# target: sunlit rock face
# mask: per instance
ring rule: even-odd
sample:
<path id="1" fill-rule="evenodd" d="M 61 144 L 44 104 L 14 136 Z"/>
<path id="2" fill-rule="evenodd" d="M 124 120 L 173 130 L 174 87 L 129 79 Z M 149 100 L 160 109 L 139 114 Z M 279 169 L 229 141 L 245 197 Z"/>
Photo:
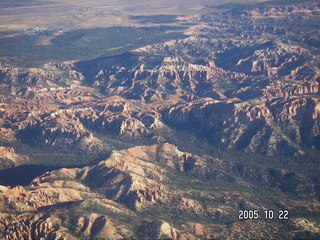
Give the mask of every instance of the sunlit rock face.
<path id="1" fill-rule="evenodd" d="M 0 236 L 6 240 L 21 239 L 213 239 L 320 239 L 319 222 L 316 217 L 320 213 L 319 192 L 320 111 L 319 88 L 320 81 L 319 60 L 319 1 L 304 1 L 299 3 L 262 3 L 251 5 L 206 6 L 207 13 L 173 18 L 173 24 L 184 28 L 167 30 L 185 32 L 179 39 L 140 44 L 135 49 L 105 56 L 62 62 L 50 62 L 34 68 L 11 66 L 10 61 L 0 64 L 0 178 L 7 175 L 14 180 L 30 173 L 16 170 L 18 166 L 36 171 L 35 166 L 49 166 L 50 171 L 44 171 L 26 180 L 23 186 L 0 186 Z M 290 219 L 285 221 L 266 219 L 264 210 L 289 210 Z M 261 219 L 239 219 L 239 210 L 260 210 Z M 91 40 L 80 36 L 83 41 Z"/>

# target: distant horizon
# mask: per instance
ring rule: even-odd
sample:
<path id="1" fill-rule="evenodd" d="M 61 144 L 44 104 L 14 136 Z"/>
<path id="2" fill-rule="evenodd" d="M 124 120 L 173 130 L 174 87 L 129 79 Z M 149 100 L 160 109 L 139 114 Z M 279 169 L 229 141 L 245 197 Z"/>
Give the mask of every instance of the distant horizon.
<path id="1" fill-rule="evenodd" d="M 104 239 L 179 240 L 214 239 L 218 240 L 299 239 L 320 239 L 320 2 L 308 0 L 274 1 L 234 1 L 184 0 L 134 1 L 128 0 L 102 1 L 68 0 L 46 1 L 0 0 L 0 237 L 9 240 L 25 239 L 98 240 Z"/>
<path id="2" fill-rule="evenodd" d="M 222 0 L 194 0 L 186 2 L 182 0 L 169 1 L 167 0 L 162 0 L 151 2 L 146 0 L 130 1 L 116 1 L 112 0 L 104 1 L 76 1 L 72 0 L 62 1 L 63 0 L 51 1 L 14 2 L 3 0 L 0 6 L 0 31 L 22 31 L 25 29 L 34 29 L 41 25 L 60 25 L 64 31 L 84 28 L 118 26 L 138 26 L 138 24 L 128 18 L 131 15 L 137 16 L 142 15 L 192 15 L 203 14 L 214 9 L 206 9 L 207 6 L 220 5 L 233 2 L 242 3 L 250 3 L 263 2 L 268 0 L 255 1 L 247 0 L 236 1 Z"/>

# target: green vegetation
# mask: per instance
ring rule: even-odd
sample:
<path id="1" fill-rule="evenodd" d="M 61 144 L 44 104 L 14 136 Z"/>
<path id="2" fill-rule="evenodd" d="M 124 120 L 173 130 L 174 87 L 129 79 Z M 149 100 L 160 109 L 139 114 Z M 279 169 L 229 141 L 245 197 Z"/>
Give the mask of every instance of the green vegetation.
<path id="1" fill-rule="evenodd" d="M 140 239 L 157 239 L 158 235 L 159 237 L 160 231 L 161 221 L 157 220 L 150 222 L 145 222 L 138 226 L 136 231 L 139 238 Z"/>
<path id="2" fill-rule="evenodd" d="M 86 59 L 115 55 L 149 44 L 166 41 L 172 39 L 182 38 L 186 36 L 181 33 L 182 28 L 181 27 L 159 26 L 161 27 L 146 28 L 118 27 L 84 29 L 67 32 L 62 35 L 52 38 L 50 44 L 42 45 L 40 43 L 42 39 L 53 37 L 53 32 L 48 31 L 28 33 L 12 37 L 9 37 L 0 39 L 0 57 L 13 64 L 26 67 L 35 67 L 50 61 L 60 61 Z"/>
<path id="3" fill-rule="evenodd" d="M 119 137 L 118 135 L 114 134 L 107 133 L 103 133 L 93 130 L 95 129 L 90 129 L 90 130 L 94 135 L 97 138 L 101 140 L 105 143 L 110 147 L 110 150 L 118 150 L 125 149 L 141 145 L 149 145 L 156 144 L 156 140 L 142 139 L 135 139 L 134 141 L 128 137 Z"/>
<path id="4" fill-rule="evenodd" d="M 280 6 L 284 6 L 288 4 L 295 4 L 303 2 L 307 2 L 306 1 L 306 0 L 280 0 L 282 1 L 276 0 L 272 0 L 274 1 L 254 1 L 247 3 L 243 3 L 227 2 L 219 5 L 215 5 L 211 6 L 212 8 L 217 9 L 239 11 L 246 9 L 254 8 L 259 7 L 267 7 L 271 5 L 271 4 Z M 311 1 L 312 0 L 308 0 L 307 1 Z"/>
<path id="5" fill-rule="evenodd" d="M 91 152 L 85 151 L 75 147 L 61 146 L 55 146 L 43 144 L 31 145 L 25 143 L 21 141 L 17 141 L 12 143 L 0 142 L 1 146 L 12 147 L 15 149 L 17 154 L 22 155 L 29 156 L 29 159 L 24 160 L 24 164 L 31 164 L 41 166 L 55 166 L 55 168 L 64 167 L 78 167 L 85 166 L 97 160 L 102 158 L 109 153 L 105 151 L 97 152 Z"/>
<path id="6" fill-rule="evenodd" d="M 177 146 L 180 151 L 188 152 L 202 156 L 207 156 L 226 160 L 232 163 L 247 164 L 253 167 L 283 169 L 287 169 L 288 171 L 314 177 L 318 176 L 320 168 L 319 157 L 319 151 L 305 151 L 305 155 L 291 156 L 276 155 L 272 156 L 267 156 L 255 153 L 245 152 L 229 149 L 226 151 L 213 143 L 212 139 L 215 135 L 203 128 L 199 127 L 202 124 L 194 123 L 187 125 L 180 125 L 174 128 L 169 131 L 157 130 L 158 134 L 162 136 L 170 143 Z M 197 125 L 199 129 L 195 129 Z"/>
<path id="7" fill-rule="evenodd" d="M 142 24 L 153 23 L 172 23 L 176 22 L 176 19 L 179 15 L 143 15 L 141 16 L 130 16 L 130 19 L 136 20 L 140 23 Z"/>

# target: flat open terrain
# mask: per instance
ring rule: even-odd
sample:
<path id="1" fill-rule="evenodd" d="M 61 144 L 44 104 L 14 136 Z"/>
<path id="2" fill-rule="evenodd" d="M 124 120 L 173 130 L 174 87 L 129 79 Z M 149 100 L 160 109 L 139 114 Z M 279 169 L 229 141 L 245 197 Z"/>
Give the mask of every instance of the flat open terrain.
<path id="1" fill-rule="evenodd" d="M 0 3 L 0 31 L 17 30 L 47 28 L 58 27 L 64 30 L 70 30 L 82 28 L 101 27 L 107 27 L 116 25 L 127 26 L 137 25 L 137 21 L 130 18 L 131 15 L 153 15 L 157 14 L 174 15 L 191 15 L 205 13 L 207 5 L 219 5 L 230 1 L 222 0 L 190 0 L 187 5 L 185 1 L 181 0 L 169 1 L 164 0 L 154 1 L 139 0 L 135 1 L 123 0 L 107 0 L 101 1 L 95 0 L 91 1 L 77 0 L 35 1 L 16 1 L 2 0 Z M 258 2 L 256 1 L 241 0 L 237 3 L 248 2 Z"/>
<path id="2" fill-rule="evenodd" d="M 0 0 L 0 239 L 61 239 L 65 240 L 88 239 L 92 240 L 111 239 L 173 239 L 217 239 L 320 239 L 320 0 L 277 0 L 266 2 L 250 0 L 159 0 L 155 1 L 139 0 L 98 1 L 70 0 Z"/>

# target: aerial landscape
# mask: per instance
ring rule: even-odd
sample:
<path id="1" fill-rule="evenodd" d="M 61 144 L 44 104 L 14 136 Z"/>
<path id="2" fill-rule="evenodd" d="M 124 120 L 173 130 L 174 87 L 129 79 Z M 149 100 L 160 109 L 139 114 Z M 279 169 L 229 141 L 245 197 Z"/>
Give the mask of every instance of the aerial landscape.
<path id="1" fill-rule="evenodd" d="M 122 0 L 85 1 L 80 0 L 0 0 L 0 239 L 46 240 L 157 239 L 190 240 L 203 239 L 320 239 L 320 0 L 253 1 L 245 0 L 136 1 Z"/>

